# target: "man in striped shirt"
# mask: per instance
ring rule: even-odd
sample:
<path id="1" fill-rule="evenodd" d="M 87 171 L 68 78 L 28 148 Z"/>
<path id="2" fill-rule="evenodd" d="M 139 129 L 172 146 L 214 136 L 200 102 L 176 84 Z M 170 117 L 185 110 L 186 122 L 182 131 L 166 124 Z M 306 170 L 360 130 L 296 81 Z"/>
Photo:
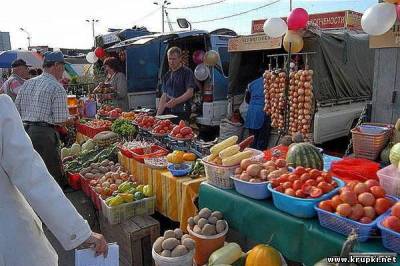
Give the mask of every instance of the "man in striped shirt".
<path id="1" fill-rule="evenodd" d="M 35 149 L 42 157 L 49 171 L 63 189 L 67 183 L 62 168 L 62 164 L 60 154 L 60 139 L 55 126 L 64 125 L 69 122 L 69 114 L 67 106 L 67 95 L 65 90 L 59 82 L 62 77 L 64 70 L 64 58 L 62 52 L 51 52 L 44 55 L 44 61 L 43 66 L 44 70 L 43 74 L 27 81 L 21 87 L 15 101 L 16 106 L 24 123 L 25 129 L 30 137 Z"/>

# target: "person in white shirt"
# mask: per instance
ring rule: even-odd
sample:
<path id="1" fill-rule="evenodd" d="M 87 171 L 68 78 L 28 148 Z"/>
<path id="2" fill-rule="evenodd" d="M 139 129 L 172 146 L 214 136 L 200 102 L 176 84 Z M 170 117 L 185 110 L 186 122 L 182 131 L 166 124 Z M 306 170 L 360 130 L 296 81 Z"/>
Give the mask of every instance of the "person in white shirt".
<path id="1" fill-rule="evenodd" d="M 20 266 L 24 265 L 35 266 L 58 266 L 58 256 L 44 234 L 41 219 L 56 237 L 65 250 L 70 250 L 76 248 L 85 243 L 92 246 L 98 254 L 107 255 L 107 243 L 102 235 L 92 232 L 86 220 L 84 220 L 64 194 L 47 169 L 41 157 L 33 148 L 32 142 L 25 131 L 19 114 L 11 98 L 6 95 L 0 95 L 0 266 Z"/>

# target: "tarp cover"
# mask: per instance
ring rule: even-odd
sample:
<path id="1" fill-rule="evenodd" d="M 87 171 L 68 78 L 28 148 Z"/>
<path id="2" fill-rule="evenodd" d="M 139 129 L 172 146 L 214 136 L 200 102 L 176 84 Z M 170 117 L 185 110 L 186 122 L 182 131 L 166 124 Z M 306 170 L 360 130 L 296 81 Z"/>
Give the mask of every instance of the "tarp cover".
<path id="1" fill-rule="evenodd" d="M 315 97 L 318 102 L 337 101 L 349 99 L 358 100 L 361 98 L 371 98 L 374 72 L 374 50 L 369 48 L 368 36 L 365 34 L 358 34 L 346 32 L 322 32 L 320 36 L 309 32 L 304 39 L 304 52 L 316 52 L 316 54 L 308 56 L 308 60 L 309 68 L 314 70 L 313 84 Z M 266 67 L 267 63 L 261 61 L 267 61 L 265 53 L 272 54 L 283 52 L 279 50 L 270 50 L 268 51 L 246 52 L 232 53 L 231 57 L 230 72 L 230 81 L 229 88 L 231 93 L 235 95 L 242 93 L 248 83 L 259 76 L 258 69 L 262 66 Z"/>

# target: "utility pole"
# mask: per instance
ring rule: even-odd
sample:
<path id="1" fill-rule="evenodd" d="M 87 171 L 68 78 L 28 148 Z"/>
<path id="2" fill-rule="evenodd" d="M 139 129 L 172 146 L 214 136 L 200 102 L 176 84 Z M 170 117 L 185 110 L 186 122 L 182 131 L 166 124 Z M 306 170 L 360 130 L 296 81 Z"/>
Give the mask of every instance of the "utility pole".
<path id="1" fill-rule="evenodd" d="M 290 11 L 292 11 L 292 0 L 289 0 L 290 4 Z"/>
<path id="2" fill-rule="evenodd" d="M 165 14 L 167 6 L 171 4 L 172 3 L 167 0 L 162 0 L 164 1 L 160 3 L 156 2 L 153 2 L 153 4 L 162 6 L 161 7 L 162 15 L 162 31 L 164 34 L 165 30 L 164 24 Z"/>
<path id="3" fill-rule="evenodd" d="M 31 34 L 23 28 L 21 26 L 20 30 L 25 33 L 27 34 L 28 46 L 28 51 L 31 46 Z"/>
<path id="4" fill-rule="evenodd" d="M 92 24 L 92 33 L 94 45 L 93 47 L 96 47 L 95 32 L 95 23 L 97 23 L 101 20 L 96 19 L 92 19 L 90 20 L 88 19 L 85 21 Z"/>

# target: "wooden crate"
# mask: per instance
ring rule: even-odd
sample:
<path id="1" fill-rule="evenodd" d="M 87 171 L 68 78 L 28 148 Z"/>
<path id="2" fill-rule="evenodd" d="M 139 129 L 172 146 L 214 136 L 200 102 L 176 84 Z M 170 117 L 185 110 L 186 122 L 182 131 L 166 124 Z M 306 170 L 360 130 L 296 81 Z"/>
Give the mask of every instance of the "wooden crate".
<path id="1" fill-rule="evenodd" d="M 100 214 L 100 226 L 102 234 L 103 234 L 108 242 L 117 242 L 119 246 L 120 262 L 120 266 L 145 266 L 154 265 L 152 258 L 152 246 L 155 241 L 160 235 L 160 225 L 158 221 L 149 216 L 136 216 L 120 224 L 112 225 L 109 224 L 104 216 Z"/>

